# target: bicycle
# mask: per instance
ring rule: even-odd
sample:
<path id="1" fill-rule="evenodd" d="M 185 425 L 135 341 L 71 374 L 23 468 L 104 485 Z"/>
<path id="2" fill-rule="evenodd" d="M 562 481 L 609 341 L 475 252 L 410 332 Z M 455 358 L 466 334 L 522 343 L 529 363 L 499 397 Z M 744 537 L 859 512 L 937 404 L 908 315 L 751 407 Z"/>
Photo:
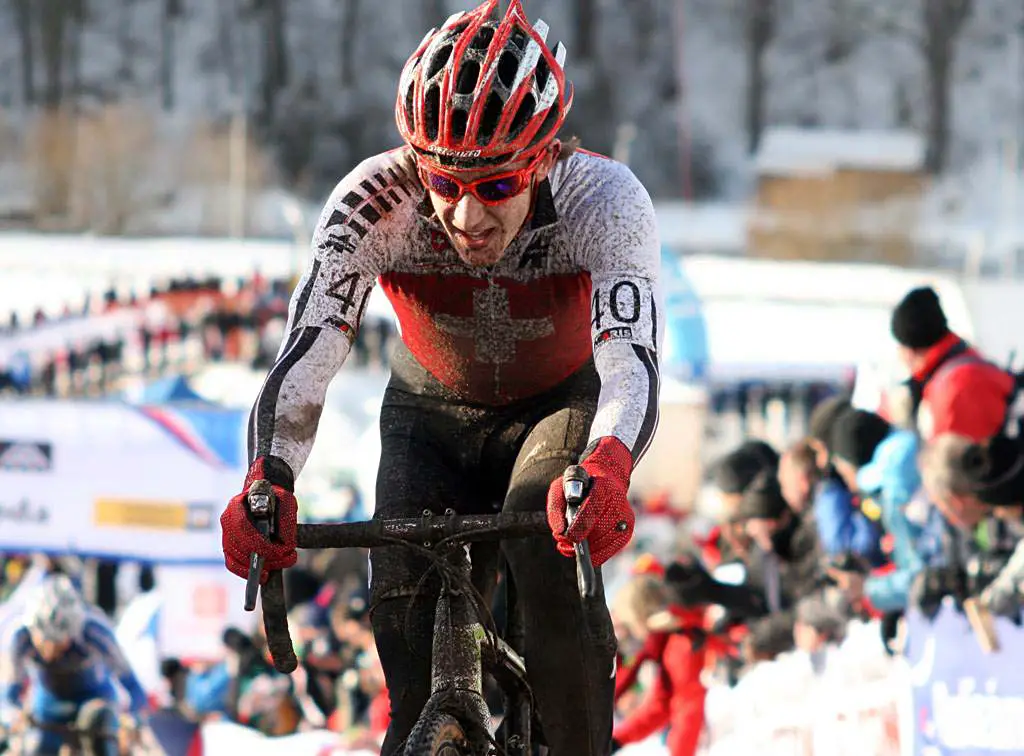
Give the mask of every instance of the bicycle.
<path id="1" fill-rule="evenodd" d="M 45 722 L 31 715 L 26 715 L 20 727 L 9 735 L 5 749 L 0 751 L 8 756 L 20 756 L 27 753 L 35 753 L 37 748 L 35 741 L 44 733 L 56 735 L 63 743 L 59 752 L 60 756 L 106 756 L 113 753 L 122 754 L 121 742 L 122 734 L 116 727 L 116 722 L 112 721 L 106 702 L 99 700 L 91 700 L 82 705 L 75 719 L 68 722 Z"/>
<path id="2" fill-rule="evenodd" d="M 520 646 L 523 630 L 510 573 L 506 582 L 509 621 L 504 637 L 480 620 L 471 581 L 469 543 L 551 535 L 545 512 L 457 515 L 450 509 L 439 515 L 426 510 L 420 518 L 381 519 L 364 522 L 298 526 L 297 541 L 300 548 L 370 548 L 401 544 L 432 556 L 442 575 L 442 586 L 436 608 L 431 669 L 431 694 L 405 744 L 403 756 L 527 756 L 532 753 L 534 708 L 524 660 L 516 650 Z M 259 582 L 264 560 L 253 553 L 246 587 L 245 610 L 252 611 L 260 593 L 267 643 L 277 670 L 289 674 L 297 665 L 286 616 L 282 572 L 272 571 L 261 589 Z M 499 745 L 490 734 L 490 714 L 484 699 L 483 672 L 486 667 L 505 696 L 504 743 Z M 269 486 L 258 480 L 250 489 L 247 501 L 263 535 L 273 535 L 275 502 Z M 570 524 L 584 500 L 590 481 L 583 467 L 569 467 L 563 477 Z M 596 575 L 586 540 L 576 546 L 577 577 L 582 602 L 596 595 Z"/>

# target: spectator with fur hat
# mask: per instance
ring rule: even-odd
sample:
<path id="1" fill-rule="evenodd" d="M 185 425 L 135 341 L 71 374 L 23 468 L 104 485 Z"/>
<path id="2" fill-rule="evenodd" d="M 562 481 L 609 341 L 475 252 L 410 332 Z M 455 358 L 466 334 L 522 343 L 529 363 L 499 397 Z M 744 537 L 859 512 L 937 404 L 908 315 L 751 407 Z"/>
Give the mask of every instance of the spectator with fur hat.
<path id="1" fill-rule="evenodd" d="M 997 434 L 1005 423 L 1009 401 L 1015 393 L 1015 377 L 985 359 L 950 328 L 936 292 L 930 287 L 912 289 L 892 312 L 891 333 L 899 345 L 899 358 L 911 373 L 910 386 L 918 428 L 926 441 L 945 433 L 954 433 L 979 441 Z"/>

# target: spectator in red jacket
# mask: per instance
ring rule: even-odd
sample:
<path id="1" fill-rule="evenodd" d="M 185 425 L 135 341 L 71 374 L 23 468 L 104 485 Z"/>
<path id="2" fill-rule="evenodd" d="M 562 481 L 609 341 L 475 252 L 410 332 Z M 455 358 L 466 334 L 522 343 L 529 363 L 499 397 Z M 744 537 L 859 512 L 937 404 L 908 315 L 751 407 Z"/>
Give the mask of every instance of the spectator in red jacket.
<path id="1" fill-rule="evenodd" d="M 950 329 L 936 292 L 930 286 L 911 290 L 898 305 L 892 314 L 891 331 L 899 345 L 899 357 L 911 374 L 910 384 L 918 426 L 924 440 L 928 441 L 944 433 L 953 433 L 980 441 L 995 435 L 1005 424 L 1009 402 L 1015 394 L 1015 376 L 988 361 Z"/>
<path id="2" fill-rule="evenodd" d="M 640 704 L 615 726 L 613 736 L 613 753 L 625 745 L 642 741 L 658 731 L 668 728 L 667 744 L 670 756 L 695 756 L 703 727 L 706 690 L 700 678 L 712 640 L 704 631 L 705 608 L 684 606 L 672 601 L 661 570 L 655 567 L 635 576 L 616 594 L 613 610 L 636 638 L 643 641 L 643 647 L 630 664 L 620 667 L 616 680 L 616 700 L 634 685 L 641 665 L 649 661 L 658 665 L 657 674 L 651 689 L 646 692 Z"/>

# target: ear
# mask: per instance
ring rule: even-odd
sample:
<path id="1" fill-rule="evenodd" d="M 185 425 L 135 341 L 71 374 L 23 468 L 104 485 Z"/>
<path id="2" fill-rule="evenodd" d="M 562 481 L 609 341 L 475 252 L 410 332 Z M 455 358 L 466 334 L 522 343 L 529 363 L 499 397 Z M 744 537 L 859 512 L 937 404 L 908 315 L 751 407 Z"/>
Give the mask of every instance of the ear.
<path id="1" fill-rule="evenodd" d="M 535 174 L 537 182 L 541 182 L 547 178 L 557 159 L 561 146 L 561 141 L 556 139 L 548 148 L 544 156 L 539 163 Z"/>

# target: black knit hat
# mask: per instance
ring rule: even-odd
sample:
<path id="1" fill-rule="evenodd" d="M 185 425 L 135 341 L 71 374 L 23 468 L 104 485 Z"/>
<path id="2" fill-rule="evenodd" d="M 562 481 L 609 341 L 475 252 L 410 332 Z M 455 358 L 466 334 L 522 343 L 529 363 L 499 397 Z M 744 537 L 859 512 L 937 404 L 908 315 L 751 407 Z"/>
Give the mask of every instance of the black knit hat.
<path id="1" fill-rule="evenodd" d="M 850 398 L 845 395 L 837 395 L 822 400 L 815 405 L 810 415 L 808 423 L 808 434 L 811 438 L 829 446 L 832 429 L 838 417 L 843 413 L 851 408 Z"/>
<path id="2" fill-rule="evenodd" d="M 893 312 L 891 322 L 892 335 L 900 345 L 913 349 L 923 349 L 933 346 L 949 333 L 948 324 L 937 294 L 930 286 L 912 289 L 896 307 Z"/>
<path id="3" fill-rule="evenodd" d="M 773 474 L 777 471 L 780 455 L 765 441 L 754 440 L 746 442 L 720 460 L 715 467 L 714 476 L 714 483 L 721 492 L 727 494 L 738 494 L 743 492 L 763 470 L 770 470 Z"/>
<path id="4" fill-rule="evenodd" d="M 858 468 L 863 467 L 870 462 L 878 446 L 890 433 L 892 426 L 877 414 L 859 409 L 851 409 L 839 416 L 833 427 L 829 449 L 832 454 L 849 462 Z"/>
<path id="5" fill-rule="evenodd" d="M 1024 441 L 1020 438 L 1010 438 L 1004 435 L 999 435 L 979 444 L 973 444 L 967 448 L 960 462 L 964 473 L 978 499 L 987 504 L 995 506 L 1024 504 Z"/>
<path id="6" fill-rule="evenodd" d="M 740 520 L 753 519 L 779 519 L 788 507 L 781 490 L 776 474 L 772 471 L 762 471 L 744 492 L 734 519 Z"/>

